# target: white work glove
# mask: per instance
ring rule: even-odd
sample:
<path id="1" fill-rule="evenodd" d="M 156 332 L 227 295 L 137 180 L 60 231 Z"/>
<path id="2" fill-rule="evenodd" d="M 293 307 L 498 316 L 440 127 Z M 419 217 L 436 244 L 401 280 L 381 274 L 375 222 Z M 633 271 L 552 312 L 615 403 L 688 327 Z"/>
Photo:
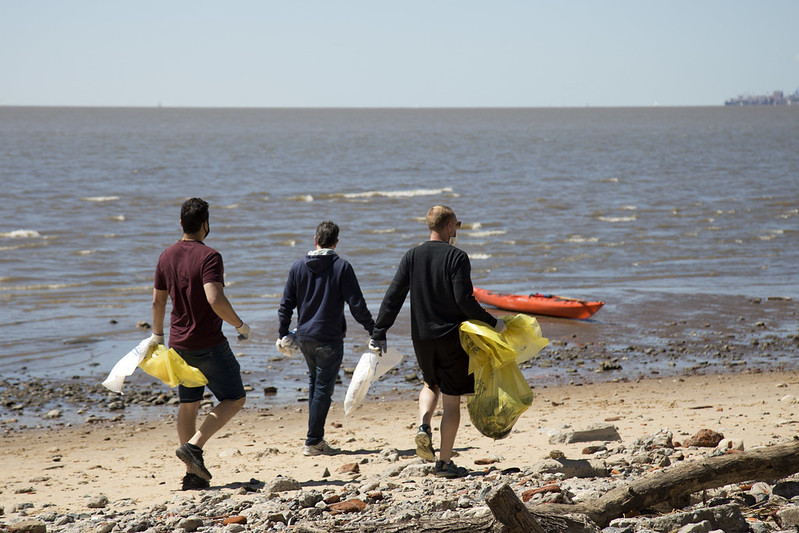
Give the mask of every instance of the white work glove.
<path id="1" fill-rule="evenodd" d="M 250 335 L 250 327 L 247 323 L 243 322 L 240 326 L 236 328 L 238 335 L 237 339 L 240 341 L 245 341 L 249 339 Z"/>
<path id="2" fill-rule="evenodd" d="M 371 339 L 368 346 L 369 350 L 379 356 L 386 352 L 387 348 L 387 340 L 379 340 Z"/>
<path id="3" fill-rule="evenodd" d="M 279 353 L 287 357 L 292 357 L 300 353 L 300 349 L 296 339 L 296 335 L 289 333 L 289 334 L 277 340 L 275 345 Z"/>
<path id="4" fill-rule="evenodd" d="M 496 325 L 494 327 L 495 331 L 500 334 L 504 333 L 506 329 L 506 325 L 503 319 L 498 317 Z"/>
<path id="5" fill-rule="evenodd" d="M 159 345 L 163 345 L 165 341 L 164 336 L 163 334 L 160 335 L 152 334 L 149 340 L 149 342 L 148 347 L 155 348 Z"/>

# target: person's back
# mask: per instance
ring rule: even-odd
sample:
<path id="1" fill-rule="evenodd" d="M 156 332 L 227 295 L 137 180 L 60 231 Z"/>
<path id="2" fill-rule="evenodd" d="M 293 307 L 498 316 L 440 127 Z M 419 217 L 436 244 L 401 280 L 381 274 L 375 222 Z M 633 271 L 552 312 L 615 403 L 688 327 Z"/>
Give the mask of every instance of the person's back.
<path id="1" fill-rule="evenodd" d="M 410 294 L 412 339 L 429 340 L 441 337 L 458 327 L 460 323 L 473 317 L 481 317 L 486 321 L 490 321 L 490 315 L 473 299 L 473 289 L 470 275 L 471 271 L 468 255 L 463 251 L 442 241 L 429 240 L 409 250 L 403 259 L 407 267 Z"/>
<path id="2" fill-rule="evenodd" d="M 442 477 L 462 477 L 468 473 L 465 469 L 454 465 L 451 459 L 454 443 L 460 420 L 460 395 L 474 393 L 474 380 L 468 371 L 468 356 L 460 344 L 458 326 L 465 320 L 480 320 L 502 330 L 505 326 L 481 307 L 474 299 L 470 263 L 467 254 L 453 246 L 460 223 L 452 210 L 445 206 L 434 206 L 428 211 L 426 219 L 430 233 L 430 240 L 406 252 L 383 299 L 369 348 L 381 354 L 386 348 L 386 332 L 394 323 L 409 291 L 411 295 L 411 334 L 418 365 L 422 371 L 425 384 L 419 395 L 420 424 L 416 437 L 417 455 L 427 460 L 435 460 L 430 423 L 440 397 L 443 402 L 439 459 L 436 463 L 436 475 Z"/>
<path id="3" fill-rule="evenodd" d="M 200 370 L 207 380 L 207 386 L 219 402 L 198 429 L 196 425 L 200 403 L 204 396 L 205 386 L 191 387 L 180 385 L 178 391 L 180 403 L 177 419 L 177 428 L 180 445 L 175 454 L 186 464 L 187 472 L 182 484 L 183 490 L 208 488 L 212 474 L 205 468 L 202 448 L 211 436 L 227 423 L 244 405 L 246 396 L 240 373 L 240 367 L 222 331 L 222 322 L 226 321 L 236 328 L 240 339 L 247 340 L 251 329 L 238 316 L 224 294 L 224 270 L 221 254 L 202 243 L 210 232 L 208 203 L 199 198 L 189 198 L 181 207 L 182 239 L 162 252 L 155 270 L 153 296 L 153 334 L 151 343 L 164 344 L 164 320 L 167 301 L 172 300 L 169 344 L 186 363 Z"/>
<path id="4" fill-rule="evenodd" d="M 290 343 L 289 331 L 293 310 L 297 309 L 296 338 L 307 365 L 309 373 L 309 419 L 303 454 L 309 456 L 324 454 L 333 455 L 341 451 L 328 445 L 324 438 L 324 427 L 331 403 L 337 377 L 343 358 L 343 343 L 346 333 L 346 321 L 344 313 L 344 303 L 348 304 L 353 317 L 372 335 L 374 323 L 351 265 L 334 251 L 338 241 L 339 227 L 331 221 L 324 221 L 317 226 L 315 237 L 315 249 L 293 264 L 290 270 L 278 311 L 279 321 L 277 345 L 284 346 Z"/>
<path id="5" fill-rule="evenodd" d="M 192 350 L 213 347 L 227 340 L 222 331 L 222 320 L 213 310 L 207 300 L 204 288 L 205 283 L 224 283 L 224 271 L 222 257 L 217 251 L 198 241 L 182 240 L 173 244 L 162 253 L 159 259 L 156 271 L 156 288 L 166 290 L 172 302 L 172 309 L 170 319 L 170 347 Z"/>

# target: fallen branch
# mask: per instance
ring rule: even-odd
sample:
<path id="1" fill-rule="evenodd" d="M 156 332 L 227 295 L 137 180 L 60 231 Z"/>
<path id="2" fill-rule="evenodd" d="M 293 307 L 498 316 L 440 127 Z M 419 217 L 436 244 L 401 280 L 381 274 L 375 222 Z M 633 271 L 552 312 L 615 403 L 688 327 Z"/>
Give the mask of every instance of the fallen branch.
<path id="1" fill-rule="evenodd" d="M 557 504 L 543 504 L 527 507 L 536 514 L 557 515 L 578 513 L 583 514 L 600 526 L 607 526 L 611 520 L 633 512 L 641 511 L 663 502 L 678 501 L 693 493 L 737 482 L 750 481 L 764 481 L 785 478 L 799 471 L 799 439 L 786 443 L 759 448 L 749 451 L 687 462 L 662 471 L 658 471 L 614 489 L 598 498 L 577 505 Z"/>

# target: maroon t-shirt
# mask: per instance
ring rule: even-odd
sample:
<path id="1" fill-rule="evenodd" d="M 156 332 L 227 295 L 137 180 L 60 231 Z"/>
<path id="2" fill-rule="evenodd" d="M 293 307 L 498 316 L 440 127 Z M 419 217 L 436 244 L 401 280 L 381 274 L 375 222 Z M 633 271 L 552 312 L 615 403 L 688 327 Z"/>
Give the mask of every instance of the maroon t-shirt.
<path id="1" fill-rule="evenodd" d="M 178 241 L 163 252 L 159 258 L 155 272 L 154 289 L 168 291 L 172 304 L 169 341 L 170 347 L 191 350 L 211 348 L 223 343 L 226 339 L 222 332 L 222 320 L 213 310 L 207 300 L 203 285 L 212 282 L 223 283 L 224 268 L 221 254 L 200 242 L 192 241 Z"/>

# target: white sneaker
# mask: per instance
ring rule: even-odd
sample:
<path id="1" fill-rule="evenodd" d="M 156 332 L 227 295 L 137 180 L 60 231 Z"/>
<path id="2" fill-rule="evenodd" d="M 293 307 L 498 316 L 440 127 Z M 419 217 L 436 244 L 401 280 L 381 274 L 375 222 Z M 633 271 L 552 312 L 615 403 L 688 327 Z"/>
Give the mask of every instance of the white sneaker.
<path id="1" fill-rule="evenodd" d="M 303 455 L 306 456 L 329 455 L 335 455 L 341 453 L 340 449 L 332 447 L 326 443 L 327 442 L 323 440 L 318 443 L 314 445 L 305 445 L 303 449 Z"/>

